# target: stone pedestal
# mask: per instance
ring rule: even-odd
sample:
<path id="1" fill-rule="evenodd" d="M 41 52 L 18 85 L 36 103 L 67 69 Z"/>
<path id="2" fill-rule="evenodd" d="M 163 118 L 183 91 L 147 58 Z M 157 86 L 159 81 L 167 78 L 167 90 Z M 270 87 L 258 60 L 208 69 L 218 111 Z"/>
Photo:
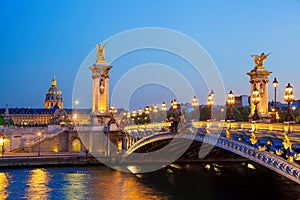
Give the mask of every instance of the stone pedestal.
<path id="1" fill-rule="evenodd" d="M 268 83 L 269 81 L 268 76 L 273 72 L 269 72 L 263 65 L 263 61 L 262 63 L 258 63 L 254 68 L 254 69 L 247 73 L 250 77 L 250 81 L 249 81 L 251 85 L 250 94 L 251 95 L 250 102 L 251 108 L 249 117 L 249 121 L 253 121 L 253 117 L 255 109 L 255 106 L 251 99 L 254 90 L 257 89 L 259 92 L 260 101 L 257 105 L 257 107 L 260 118 L 258 121 L 265 122 L 270 122 L 271 118 L 271 116 L 268 112 Z"/>

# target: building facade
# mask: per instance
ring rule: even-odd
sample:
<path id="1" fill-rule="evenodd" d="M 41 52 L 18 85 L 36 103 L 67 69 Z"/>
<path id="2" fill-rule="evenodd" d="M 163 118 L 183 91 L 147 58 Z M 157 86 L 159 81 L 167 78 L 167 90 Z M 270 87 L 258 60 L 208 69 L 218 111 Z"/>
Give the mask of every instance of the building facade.
<path id="1" fill-rule="evenodd" d="M 5 108 L 0 108 L 0 114 L 4 116 L 4 118 L 12 120 L 15 126 L 46 126 L 50 124 L 54 124 L 67 125 L 67 126 L 75 124 L 75 123 L 80 124 L 90 124 L 90 117 L 91 109 L 76 109 L 76 112 L 72 109 L 63 109 L 63 103 L 62 92 L 57 86 L 55 76 L 52 81 L 51 87 L 46 91 L 46 95 L 44 103 L 44 108 L 29 108 L 31 107 L 23 108 L 9 108 L 7 104 Z M 10 125 L 5 123 L 4 125 Z"/>
<path id="2" fill-rule="evenodd" d="M 63 108 L 63 103 L 62 94 L 61 90 L 57 87 L 57 85 L 56 81 L 55 76 L 53 78 L 51 87 L 47 90 L 46 95 L 46 96 L 44 104 L 44 108 L 49 109 L 55 107 L 57 104 L 58 108 Z"/>

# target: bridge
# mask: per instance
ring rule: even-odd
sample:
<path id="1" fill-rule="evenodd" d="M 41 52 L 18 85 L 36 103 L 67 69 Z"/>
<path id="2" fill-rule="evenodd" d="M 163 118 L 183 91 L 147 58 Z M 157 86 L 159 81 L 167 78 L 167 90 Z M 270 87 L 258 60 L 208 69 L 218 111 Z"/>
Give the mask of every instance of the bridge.
<path id="1" fill-rule="evenodd" d="M 170 123 L 160 123 L 144 125 L 129 126 L 124 129 L 126 133 L 125 148 L 126 152 L 124 157 L 127 157 L 150 144 L 154 144 L 160 147 L 163 146 L 157 142 L 175 139 L 176 138 L 186 139 L 196 141 L 215 146 L 238 155 L 255 162 L 284 176 L 300 184 L 300 125 L 286 123 L 282 124 L 235 122 L 219 122 L 206 121 L 202 122 L 193 122 L 184 127 L 177 133 L 166 131 Z"/>
<path id="2" fill-rule="evenodd" d="M 117 133 L 122 145 L 118 145 L 117 157 L 128 158 L 135 153 L 152 152 L 162 148 L 174 139 L 193 141 L 214 146 L 237 155 L 255 162 L 288 178 L 300 184 L 300 125 L 289 123 L 272 123 L 238 122 L 210 121 L 198 121 L 181 125 L 180 129 L 177 133 L 169 131 L 170 122 L 160 123 L 153 123 L 141 125 L 126 126 L 122 131 L 123 134 Z M 19 130 L 19 134 L 16 134 L 16 130 L 6 130 L 7 137 L 11 139 L 10 146 L 17 149 L 23 149 L 30 148 L 33 153 L 37 151 L 38 143 L 41 142 L 41 150 L 45 152 L 74 152 L 73 146 L 78 143 L 77 152 L 79 151 L 81 144 L 88 145 L 84 138 L 79 137 L 76 130 L 69 130 L 66 128 L 53 128 L 53 130 L 48 128 L 49 130 L 38 128 L 30 130 L 21 129 Z M 90 153 L 100 153 L 102 157 L 109 156 L 105 149 L 105 145 L 103 143 L 101 152 L 94 152 L 94 149 L 88 146 Z M 173 153 L 172 150 L 175 151 L 183 147 L 179 141 L 171 149 L 168 153 Z M 86 131 L 84 135 L 88 137 L 100 131 L 102 127 L 99 127 L 92 132 Z M 36 131 L 43 131 L 43 135 L 36 137 Z M 87 141 L 92 141 L 96 138 L 86 138 Z M 20 143 L 25 137 L 25 143 Z M 28 140 L 31 134 L 33 139 Z M 13 148 L 9 150 L 14 153 Z M 82 127 L 83 130 L 89 127 Z M 190 141 L 189 145 L 194 146 Z M 198 155 L 196 151 L 193 155 Z M 14 131 L 14 134 L 9 133 Z"/>

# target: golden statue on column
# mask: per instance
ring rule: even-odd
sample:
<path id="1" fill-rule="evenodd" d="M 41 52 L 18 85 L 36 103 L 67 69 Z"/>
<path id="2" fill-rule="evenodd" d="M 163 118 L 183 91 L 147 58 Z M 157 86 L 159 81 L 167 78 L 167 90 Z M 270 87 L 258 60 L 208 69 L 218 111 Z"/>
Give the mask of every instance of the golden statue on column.
<path id="1" fill-rule="evenodd" d="M 261 68 L 265 68 L 263 66 L 264 62 L 271 53 L 267 54 L 261 53 L 260 57 L 259 55 L 249 55 L 254 58 L 254 59 L 255 65 L 256 63 L 255 69 Z"/>
<path id="2" fill-rule="evenodd" d="M 250 96 L 252 97 L 253 92 L 259 92 L 260 100 L 256 105 L 251 97 L 251 112 L 249 118 L 250 121 L 252 121 L 256 108 L 260 119 L 257 121 L 269 122 L 271 118 L 271 117 L 268 113 L 268 83 L 269 81 L 268 76 L 273 72 L 270 72 L 263 66 L 264 62 L 271 53 L 268 54 L 262 53 L 259 55 L 252 55 L 250 56 L 254 58 L 255 65 L 254 69 L 247 73 L 250 77 L 250 85 L 251 83 Z"/>
<path id="3" fill-rule="evenodd" d="M 106 62 L 105 55 L 105 49 L 107 44 L 106 44 L 102 46 L 101 44 L 97 44 L 97 51 L 96 60 L 95 64 L 90 67 L 92 71 L 93 88 L 92 89 L 92 113 L 93 117 L 92 118 L 93 124 L 97 124 L 98 121 L 99 123 L 100 124 L 104 125 L 107 123 L 107 119 L 109 115 L 109 81 L 110 75 L 109 71 L 112 67 Z"/>

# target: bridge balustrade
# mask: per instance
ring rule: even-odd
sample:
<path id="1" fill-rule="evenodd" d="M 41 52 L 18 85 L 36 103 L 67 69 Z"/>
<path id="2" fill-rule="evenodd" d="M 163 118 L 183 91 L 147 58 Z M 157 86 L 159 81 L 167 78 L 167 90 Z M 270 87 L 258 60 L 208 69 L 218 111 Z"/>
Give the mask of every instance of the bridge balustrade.
<path id="1" fill-rule="evenodd" d="M 170 137 L 180 136 L 181 137 L 200 141 L 221 147 L 255 161 L 265 166 L 270 168 L 287 177 L 300 183 L 300 166 L 292 160 L 300 160 L 300 142 L 291 141 L 292 147 L 287 147 L 283 145 L 284 141 L 284 133 L 287 133 L 286 129 L 287 129 L 294 134 L 298 134 L 300 131 L 300 125 L 294 124 L 274 124 L 262 123 L 240 122 L 219 122 L 201 121 L 199 122 L 192 122 L 192 126 L 188 126 L 188 133 L 183 133 L 157 132 L 156 128 L 145 125 L 144 129 L 149 131 L 144 138 L 142 138 L 131 144 L 130 151 L 134 151 L 134 149 L 145 144 L 161 139 L 170 139 Z M 228 134 L 226 130 L 229 130 Z"/>

